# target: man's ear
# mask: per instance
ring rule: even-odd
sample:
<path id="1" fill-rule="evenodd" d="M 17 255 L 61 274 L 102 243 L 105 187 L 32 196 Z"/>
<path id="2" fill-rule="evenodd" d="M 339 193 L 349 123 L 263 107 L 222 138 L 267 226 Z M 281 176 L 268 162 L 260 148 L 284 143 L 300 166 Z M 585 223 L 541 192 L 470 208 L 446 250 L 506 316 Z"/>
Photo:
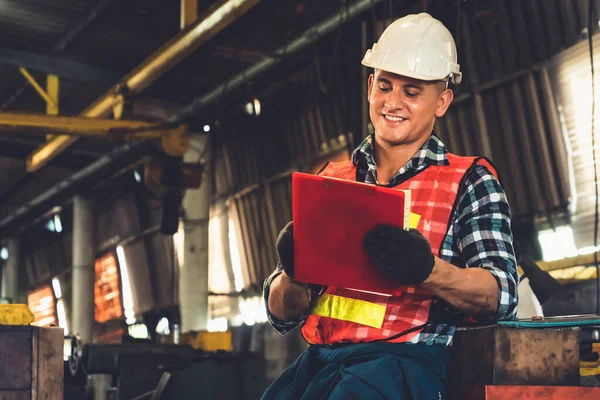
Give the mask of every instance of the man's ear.
<path id="1" fill-rule="evenodd" d="M 440 117 L 444 116 L 454 97 L 453 91 L 450 89 L 446 89 L 438 96 L 438 100 L 437 107 L 435 113 L 435 117 Z"/>
<path id="2" fill-rule="evenodd" d="M 370 74 L 369 78 L 368 79 L 368 86 L 367 99 L 370 103 L 370 99 L 373 86 L 374 78 L 374 74 Z"/>

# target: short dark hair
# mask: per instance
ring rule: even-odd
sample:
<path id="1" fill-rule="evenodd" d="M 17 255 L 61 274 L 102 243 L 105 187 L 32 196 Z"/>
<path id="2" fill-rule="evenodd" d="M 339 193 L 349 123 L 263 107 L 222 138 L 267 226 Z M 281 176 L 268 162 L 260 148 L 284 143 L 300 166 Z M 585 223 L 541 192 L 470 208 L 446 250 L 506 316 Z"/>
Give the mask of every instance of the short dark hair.
<path id="1" fill-rule="evenodd" d="M 435 84 L 437 89 L 440 94 L 448 88 L 448 82 L 444 80 L 437 80 L 439 81 L 435 81 Z"/>

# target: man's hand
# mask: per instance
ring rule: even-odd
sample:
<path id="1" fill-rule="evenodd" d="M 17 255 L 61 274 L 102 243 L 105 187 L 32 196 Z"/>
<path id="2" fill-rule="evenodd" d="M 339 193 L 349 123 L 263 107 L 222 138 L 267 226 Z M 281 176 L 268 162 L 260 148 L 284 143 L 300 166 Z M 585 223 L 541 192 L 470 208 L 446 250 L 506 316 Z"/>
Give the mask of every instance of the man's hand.
<path id="1" fill-rule="evenodd" d="M 284 271 L 272 280 L 267 305 L 270 312 L 277 318 L 284 321 L 291 321 L 297 319 L 308 310 L 310 299 L 308 290 L 309 285 L 295 281 L 293 278 L 294 272 L 294 252 L 293 223 L 291 220 L 280 232 L 276 242 L 276 246 L 280 261 Z"/>
<path id="2" fill-rule="evenodd" d="M 276 246 L 281 263 L 285 272 L 289 277 L 293 279 L 294 275 L 294 250 L 293 227 L 293 221 L 290 221 L 280 232 L 276 242 Z"/>
<path id="3" fill-rule="evenodd" d="M 284 272 L 271 281 L 270 292 L 268 298 L 268 308 L 275 317 L 283 321 L 292 321 L 298 318 L 308 310 L 310 298 L 308 291 L 308 285 L 299 283 L 293 280 Z"/>
<path id="4" fill-rule="evenodd" d="M 435 264 L 435 259 L 428 241 L 418 230 L 414 229 L 407 231 L 395 226 L 380 224 L 365 235 L 363 241 L 364 247 L 376 266 L 388 276 L 402 284 L 420 284 L 428 278 L 432 271 Z"/>

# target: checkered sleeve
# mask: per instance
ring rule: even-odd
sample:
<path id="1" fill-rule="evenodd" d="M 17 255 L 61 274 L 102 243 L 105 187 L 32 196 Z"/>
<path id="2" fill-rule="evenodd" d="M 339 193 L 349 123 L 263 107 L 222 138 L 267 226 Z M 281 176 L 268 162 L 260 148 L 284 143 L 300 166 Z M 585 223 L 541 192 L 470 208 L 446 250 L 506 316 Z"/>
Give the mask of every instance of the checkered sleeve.
<path id="1" fill-rule="evenodd" d="M 270 286 L 272 281 L 283 272 L 283 268 L 280 262 L 276 269 L 265 281 L 263 287 L 263 296 L 268 320 L 275 330 L 284 335 L 292 331 L 302 325 L 308 316 L 313 307 L 315 302 L 322 290 L 321 288 L 311 287 L 310 292 L 309 290 L 310 301 L 308 309 L 302 316 L 292 321 L 284 321 L 277 318 L 271 313 L 268 307 L 268 299 L 270 291 Z"/>
<path id="2" fill-rule="evenodd" d="M 456 241 L 461 254 L 468 267 L 478 267 L 483 268 L 490 272 L 496 280 L 499 288 L 498 297 L 498 308 L 496 314 L 491 317 L 489 322 L 496 320 L 507 320 L 514 319 L 516 315 L 518 296 L 517 292 L 518 278 L 510 223 L 511 215 L 510 207 L 503 189 L 497 179 L 485 166 L 478 165 L 468 170 L 457 210 L 458 215 L 454 225 Z"/>

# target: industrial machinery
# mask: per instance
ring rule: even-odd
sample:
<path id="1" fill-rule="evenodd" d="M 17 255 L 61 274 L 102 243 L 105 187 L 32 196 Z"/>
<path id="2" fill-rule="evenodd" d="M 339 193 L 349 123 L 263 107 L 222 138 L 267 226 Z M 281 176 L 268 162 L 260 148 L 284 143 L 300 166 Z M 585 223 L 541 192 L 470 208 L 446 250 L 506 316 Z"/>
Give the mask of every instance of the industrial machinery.
<path id="1" fill-rule="evenodd" d="M 264 358 L 255 354 L 236 354 L 226 351 L 207 351 L 196 349 L 189 345 L 139 343 L 115 344 L 83 344 L 75 338 L 71 339 L 71 354 L 68 361 L 69 371 L 72 376 L 81 375 L 108 374 L 112 376 L 111 388 L 107 391 L 107 397 L 114 400 L 147 399 L 161 400 L 172 399 L 224 399 L 239 400 L 259 398 L 266 387 Z"/>

